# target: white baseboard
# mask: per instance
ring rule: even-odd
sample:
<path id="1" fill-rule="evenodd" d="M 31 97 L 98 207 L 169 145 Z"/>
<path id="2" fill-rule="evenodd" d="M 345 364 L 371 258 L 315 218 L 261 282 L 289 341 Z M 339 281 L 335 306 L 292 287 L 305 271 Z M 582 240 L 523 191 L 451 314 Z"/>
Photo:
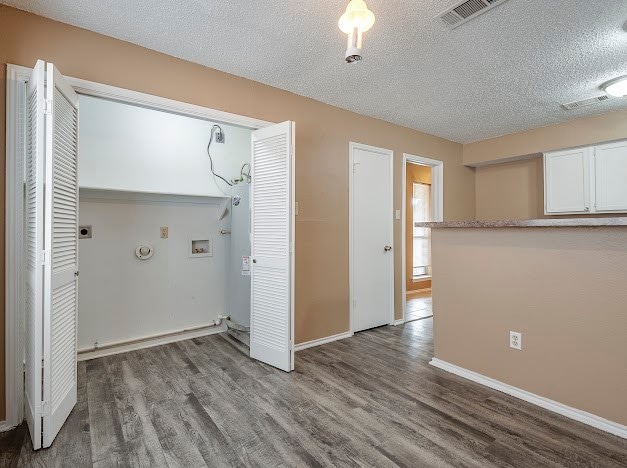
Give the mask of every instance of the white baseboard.
<path id="1" fill-rule="evenodd" d="M 430 361 L 431 365 L 443 370 L 504 393 L 510 395 L 566 417 L 615 435 L 622 438 L 627 439 L 627 426 L 611 421 L 601 417 L 521 389 L 472 371 L 435 358 Z"/>
<path id="2" fill-rule="evenodd" d="M 403 318 L 399 319 L 398 319 L 394 321 L 393 325 L 395 326 L 400 325 L 405 323 L 405 319 Z"/>
<path id="3" fill-rule="evenodd" d="M 295 351 L 298 351 L 317 346 L 321 345 L 353 336 L 352 332 L 348 331 L 343 333 L 338 334 L 310 341 L 301 343 L 295 345 Z"/>
<path id="4" fill-rule="evenodd" d="M 83 361 L 111 355 L 123 353 L 135 350 L 143 349 L 175 342 L 203 336 L 206 336 L 227 331 L 225 326 L 214 326 L 168 334 L 163 336 L 156 336 L 147 338 L 139 339 L 135 342 L 125 343 L 117 345 L 108 345 L 106 348 L 86 351 L 79 350 L 77 357 L 77 361 Z"/>
<path id="5" fill-rule="evenodd" d="M 17 426 L 13 425 L 10 424 L 6 421 L 0 421 L 0 433 L 3 432 L 10 430 L 16 427 Z"/>

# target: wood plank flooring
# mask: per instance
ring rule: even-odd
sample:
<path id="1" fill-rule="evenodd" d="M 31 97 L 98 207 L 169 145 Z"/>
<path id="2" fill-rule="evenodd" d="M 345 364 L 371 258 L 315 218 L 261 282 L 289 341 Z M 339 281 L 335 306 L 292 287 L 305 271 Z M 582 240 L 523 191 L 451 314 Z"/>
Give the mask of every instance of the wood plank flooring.
<path id="1" fill-rule="evenodd" d="M 433 316 L 432 303 L 431 291 L 429 290 L 425 292 L 414 293 L 407 296 L 405 314 L 406 318 L 406 322 L 427 318 Z"/>
<path id="2" fill-rule="evenodd" d="M 34 452 L 24 427 L 0 437 L 1 462 L 6 466 L 69 467 L 113 467 L 117 466 L 160 467 L 284 466 L 465 467 L 554 467 L 627 467 L 627 441 L 602 432 L 444 372 L 427 365 L 433 353 L 431 318 L 396 327 L 385 327 L 357 334 L 351 338 L 298 352 L 295 371 L 288 374 L 249 359 L 218 335 L 205 337 L 80 363 L 78 404 L 51 448 Z"/>

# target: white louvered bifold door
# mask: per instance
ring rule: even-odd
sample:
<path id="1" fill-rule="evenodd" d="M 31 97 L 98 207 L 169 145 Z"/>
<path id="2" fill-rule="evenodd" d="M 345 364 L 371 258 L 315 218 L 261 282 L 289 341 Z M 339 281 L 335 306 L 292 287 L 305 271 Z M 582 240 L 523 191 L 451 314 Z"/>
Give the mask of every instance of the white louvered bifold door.
<path id="1" fill-rule="evenodd" d="M 26 302 L 24 326 L 25 332 L 25 406 L 25 415 L 31 436 L 34 450 L 41 448 L 42 380 L 43 310 L 44 214 L 45 131 L 45 62 L 38 61 L 28 82 L 26 104 L 26 151 L 25 224 Z"/>
<path id="2" fill-rule="evenodd" d="M 252 132 L 251 234 L 251 251 L 252 263 L 251 292 L 250 356 L 285 371 L 293 370 L 294 290 L 293 286 L 294 246 L 294 122 L 285 122 Z"/>
<path id="3" fill-rule="evenodd" d="M 77 401 L 77 384 L 76 341 L 77 337 L 78 213 L 78 181 L 77 177 L 78 147 L 78 96 L 50 62 L 46 71 L 46 88 L 47 110 L 46 115 L 45 238 L 46 262 L 44 267 L 43 332 L 44 365 L 43 378 L 43 447 L 49 447 Z"/>

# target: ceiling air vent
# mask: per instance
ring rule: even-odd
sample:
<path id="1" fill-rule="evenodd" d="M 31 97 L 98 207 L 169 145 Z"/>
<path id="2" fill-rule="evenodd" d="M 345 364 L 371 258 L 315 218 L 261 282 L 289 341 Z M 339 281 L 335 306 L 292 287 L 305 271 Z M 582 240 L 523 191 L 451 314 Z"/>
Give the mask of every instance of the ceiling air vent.
<path id="1" fill-rule="evenodd" d="M 504 2 L 507 0 L 467 0 L 456 5 L 448 9 L 437 17 L 447 26 L 453 29 L 461 25 L 475 17 Z"/>
<path id="2" fill-rule="evenodd" d="M 602 95 L 596 97 L 568 103 L 562 105 L 563 108 L 567 110 L 571 110 L 592 105 L 609 100 L 610 100 L 610 97 L 606 95 Z"/>

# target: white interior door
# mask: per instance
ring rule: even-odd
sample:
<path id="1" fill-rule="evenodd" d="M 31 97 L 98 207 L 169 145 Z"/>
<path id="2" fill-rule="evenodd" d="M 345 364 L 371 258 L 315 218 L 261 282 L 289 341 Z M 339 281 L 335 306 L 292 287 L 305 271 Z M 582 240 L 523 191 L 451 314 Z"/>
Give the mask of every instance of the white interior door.
<path id="1" fill-rule="evenodd" d="M 351 178 L 351 253 L 352 328 L 354 332 L 393 323 L 393 216 L 392 193 L 392 171 L 393 153 L 388 150 L 355 144 L 350 147 L 352 169 Z"/>
<path id="2" fill-rule="evenodd" d="M 26 140 L 26 202 L 25 206 L 26 228 L 26 306 L 25 331 L 25 415 L 31 436 L 34 450 L 41 448 L 42 419 L 42 382 L 43 330 L 43 294 L 44 202 L 45 140 L 45 62 L 39 60 L 34 68 L 28 83 L 26 106 L 27 131 Z"/>
<path id="3" fill-rule="evenodd" d="M 285 371 L 292 371 L 294 363 L 293 337 L 294 321 L 294 122 L 285 122 L 252 132 L 251 232 L 251 301 L 250 356 Z"/>
<path id="4" fill-rule="evenodd" d="M 45 248 L 47 259 L 44 268 L 43 330 L 44 344 L 43 398 L 45 403 L 43 415 L 43 447 L 49 447 L 77 401 L 77 367 L 76 363 L 78 272 L 78 96 L 53 65 L 48 62 L 46 73 L 46 97 L 48 104 L 46 120 Z"/>
<path id="5" fill-rule="evenodd" d="M 78 140 L 78 97 L 52 64 L 46 64 L 44 74 L 44 62 L 38 61 L 29 86 L 29 132 L 27 158 L 28 265 L 27 306 L 26 394 L 27 418 L 34 448 L 49 447 L 76 403 L 77 395 L 76 352 L 78 249 L 77 237 L 78 219 L 78 191 L 77 168 Z"/>

